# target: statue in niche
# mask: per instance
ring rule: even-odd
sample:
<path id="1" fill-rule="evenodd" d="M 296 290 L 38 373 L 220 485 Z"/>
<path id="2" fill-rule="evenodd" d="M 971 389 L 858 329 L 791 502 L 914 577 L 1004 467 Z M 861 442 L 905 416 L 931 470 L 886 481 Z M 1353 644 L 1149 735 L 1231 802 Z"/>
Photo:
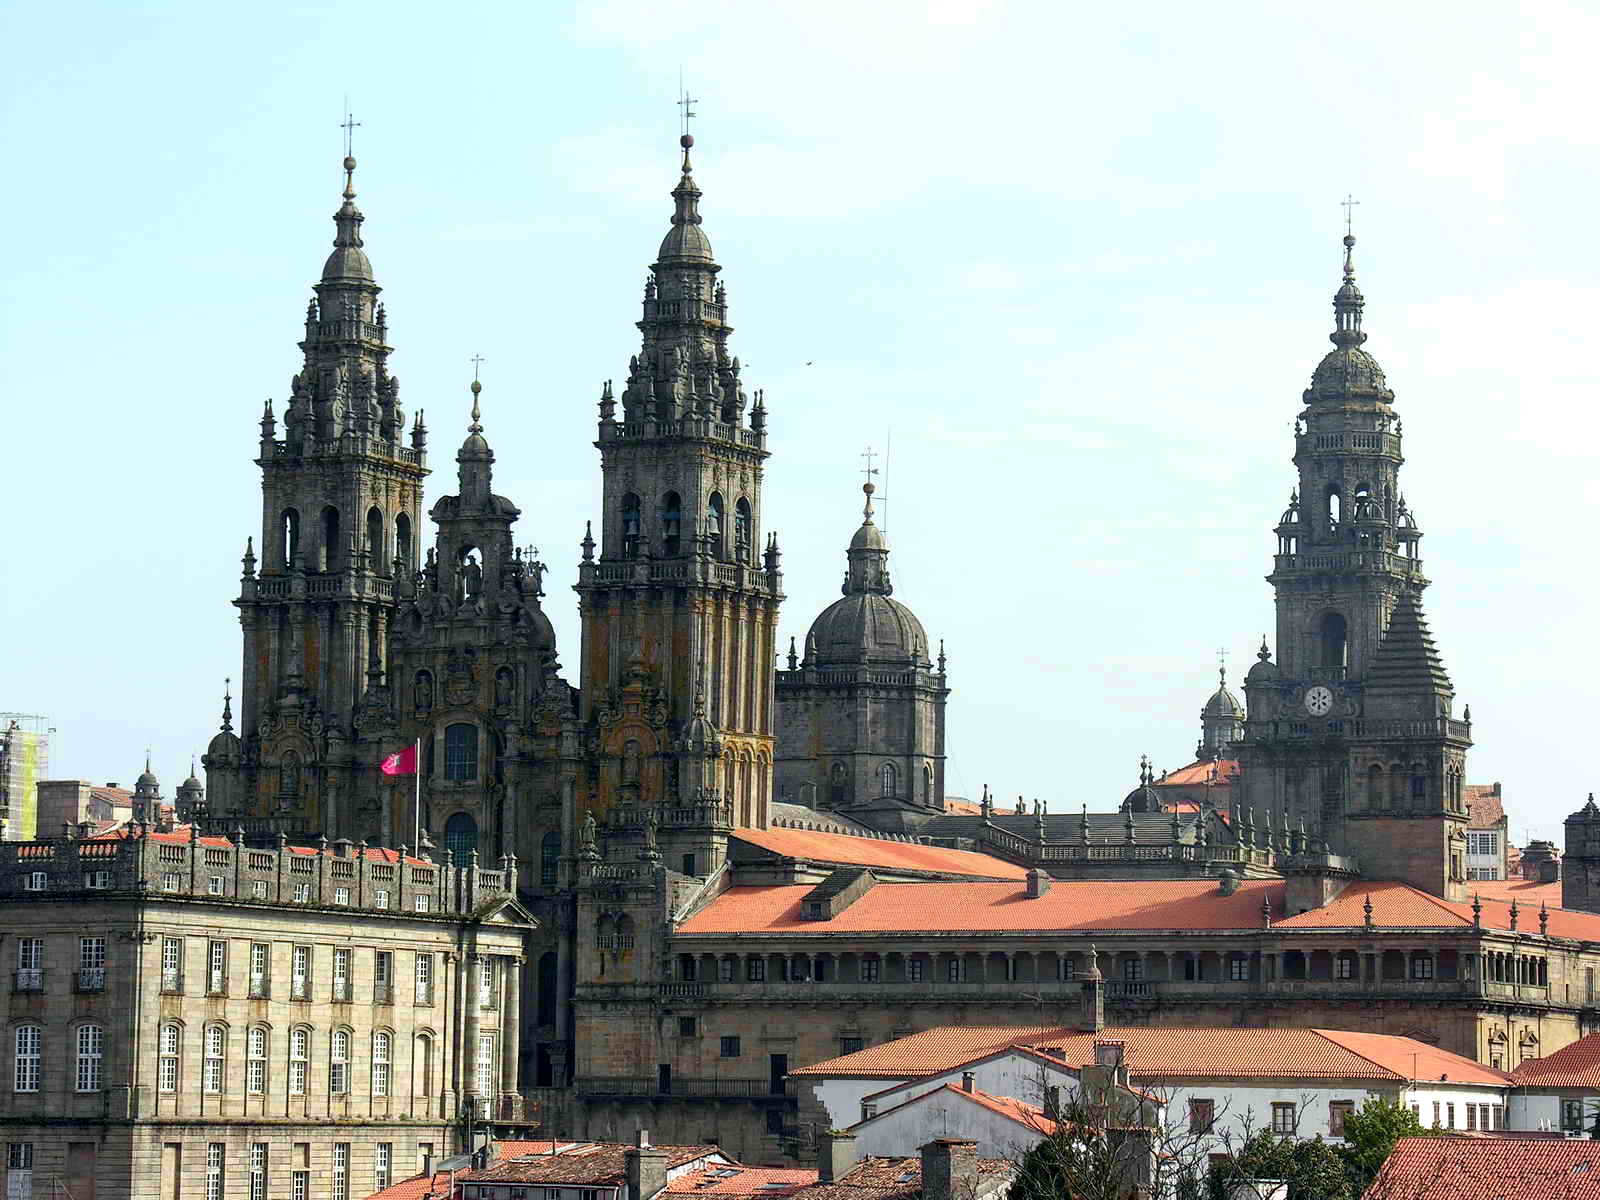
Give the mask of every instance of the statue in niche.
<path id="1" fill-rule="evenodd" d="M 419 671 L 415 677 L 414 698 L 416 712 L 423 713 L 431 711 L 433 700 L 433 681 L 430 673 L 426 671 Z"/>
<path id="2" fill-rule="evenodd" d="M 503 667 L 497 671 L 495 682 L 495 704 L 497 708 L 506 709 L 511 707 L 513 700 L 513 674 L 511 670 Z"/>
<path id="3" fill-rule="evenodd" d="M 469 599 L 476 598 L 482 591 L 483 572 L 473 553 L 469 552 L 461 568 L 460 575 L 465 597 Z"/>
<path id="4" fill-rule="evenodd" d="M 597 844 L 596 821 L 592 811 L 585 814 L 580 833 L 580 848 L 586 852 L 595 850 Z"/>

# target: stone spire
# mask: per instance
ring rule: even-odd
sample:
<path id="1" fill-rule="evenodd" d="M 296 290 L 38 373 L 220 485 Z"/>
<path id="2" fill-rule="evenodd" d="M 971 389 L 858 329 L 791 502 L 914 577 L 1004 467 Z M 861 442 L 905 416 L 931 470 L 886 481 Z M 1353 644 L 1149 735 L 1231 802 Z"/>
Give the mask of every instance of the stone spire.
<path id="1" fill-rule="evenodd" d="M 1423 614 L 1420 598 L 1415 592 L 1405 591 L 1398 597 L 1386 631 L 1366 676 L 1367 692 L 1406 691 L 1425 691 L 1453 697 L 1453 689 Z"/>
<path id="2" fill-rule="evenodd" d="M 889 596 L 893 590 L 887 567 L 888 547 L 883 533 L 874 523 L 873 495 L 876 487 L 869 480 L 862 487 L 865 498 L 862 524 L 853 536 L 847 551 L 848 567 L 843 590 L 844 595 L 872 593 Z"/>
<path id="3" fill-rule="evenodd" d="M 670 229 L 660 247 L 658 258 L 664 262 L 670 259 L 687 259 L 710 263 L 713 259 L 710 241 L 701 228 L 702 218 L 698 211 L 698 203 L 702 193 L 693 179 L 689 152 L 695 139 L 686 133 L 679 139 L 683 151 L 680 181 L 671 193 L 675 207 Z"/>
<path id="4" fill-rule="evenodd" d="M 482 504 L 491 497 L 493 453 L 483 433 L 480 402 L 482 384 L 475 378 L 470 385 L 472 404 L 468 434 L 457 455 L 460 495 L 463 505 Z"/>

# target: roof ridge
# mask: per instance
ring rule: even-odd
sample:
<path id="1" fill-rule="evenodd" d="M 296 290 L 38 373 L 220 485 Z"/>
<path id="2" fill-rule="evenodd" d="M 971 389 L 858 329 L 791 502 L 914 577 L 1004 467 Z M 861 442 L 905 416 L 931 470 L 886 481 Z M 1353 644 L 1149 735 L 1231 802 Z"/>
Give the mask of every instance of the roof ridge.
<path id="1" fill-rule="evenodd" d="M 1371 1064 L 1386 1076 L 1395 1080 L 1406 1081 L 1409 1077 L 1400 1075 L 1391 1068 L 1373 1058 L 1355 1047 L 1340 1040 L 1332 1035 L 1336 1033 L 1347 1033 L 1356 1031 L 1338 1031 L 1313 1028 L 1310 1031 L 1333 1045 Z"/>

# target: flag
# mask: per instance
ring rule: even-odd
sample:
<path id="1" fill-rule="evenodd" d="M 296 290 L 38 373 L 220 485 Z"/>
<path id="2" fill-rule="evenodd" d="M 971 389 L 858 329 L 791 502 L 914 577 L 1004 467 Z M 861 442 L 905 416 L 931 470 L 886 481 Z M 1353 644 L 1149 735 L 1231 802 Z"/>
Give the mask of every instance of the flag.
<path id="1" fill-rule="evenodd" d="M 417 748 L 415 744 L 402 751 L 389 756 L 381 762 L 380 769 L 383 774 L 388 776 L 405 775 L 413 775 L 417 773 Z"/>

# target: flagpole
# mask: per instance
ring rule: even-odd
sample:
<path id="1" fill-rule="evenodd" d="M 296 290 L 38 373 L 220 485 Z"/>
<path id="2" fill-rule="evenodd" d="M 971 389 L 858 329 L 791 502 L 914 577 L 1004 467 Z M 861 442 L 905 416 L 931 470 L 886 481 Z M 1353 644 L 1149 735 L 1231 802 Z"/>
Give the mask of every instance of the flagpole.
<path id="1" fill-rule="evenodd" d="M 420 859 L 420 779 L 421 775 L 420 736 L 414 741 L 414 830 L 413 851 Z"/>

